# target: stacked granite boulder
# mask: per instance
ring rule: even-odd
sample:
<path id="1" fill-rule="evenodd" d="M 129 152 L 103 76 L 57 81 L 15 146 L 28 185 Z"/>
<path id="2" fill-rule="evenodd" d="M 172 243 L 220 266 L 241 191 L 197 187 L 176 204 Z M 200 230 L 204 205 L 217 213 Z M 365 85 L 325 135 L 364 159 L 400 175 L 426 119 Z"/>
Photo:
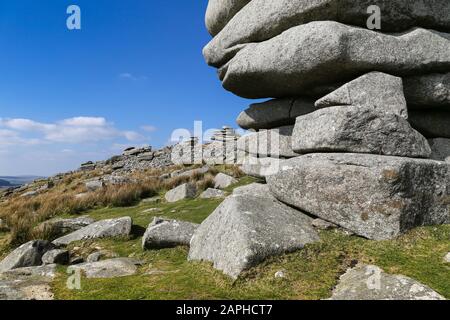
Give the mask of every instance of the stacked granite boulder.
<path id="1" fill-rule="evenodd" d="M 206 19 L 208 28 L 214 38 L 203 50 L 208 65 L 216 67 L 224 88 L 243 98 L 274 98 L 266 102 L 254 104 L 240 114 L 236 122 L 243 128 L 254 132 L 239 139 L 237 148 L 246 154 L 242 167 L 246 173 L 266 178 L 268 190 L 257 193 L 274 207 L 286 205 L 303 217 L 304 213 L 331 222 L 356 234 L 374 240 L 391 239 L 417 226 L 450 223 L 450 164 L 445 161 L 450 155 L 450 2 L 446 0 L 409 0 L 276 0 L 210 0 Z M 220 269 L 234 276 L 260 258 L 262 252 L 268 253 L 267 247 L 261 248 L 251 243 L 264 243 L 261 238 L 268 230 L 244 219 L 243 234 L 236 234 L 232 218 L 257 215 L 261 225 L 275 213 L 253 212 L 250 204 L 256 195 L 233 195 L 200 226 L 192 239 L 190 259 L 211 261 Z M 226 258 L 226 251 L 234 249 L 221 241 L 225 236 L 244 239 L 239 243 L 241 252 L 247 252 L 240 264 L 230 271 L 231 258 Z M 282 243 L 286 236 L 283 230 L 295 233 L 289 218 L 283 215 L 276 228 L 270 229 L 270 243 Z M 367 29 L 368 8 L 373 5 L 380 7 L 382 30 Z M 292 244 L 281 248 L 288 251 L 296 248 Z M 210 246 L 211 252 L 201 248 Z"/>

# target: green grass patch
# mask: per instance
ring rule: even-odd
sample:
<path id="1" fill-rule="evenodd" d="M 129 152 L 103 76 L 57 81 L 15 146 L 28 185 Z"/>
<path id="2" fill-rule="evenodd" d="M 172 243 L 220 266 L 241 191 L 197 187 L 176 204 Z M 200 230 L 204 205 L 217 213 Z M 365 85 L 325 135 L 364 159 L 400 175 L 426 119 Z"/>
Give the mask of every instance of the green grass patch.
<path id="1" fill-rule="evenodd" d="M 338 231 L 329 231 L 321 232 L 321 241 L 294 253 L 271 258 L 260 265 L 244 273 L 235 281 L 222 274 L 207 263 L 191 262 L 187 261 L 188 248 L 180 247 L 171 249 L 142 251 L 139 237 L 128 240 L 103 240 L 92 242 L 91 246 L 100 246 L 113 251 L 122 256 L 131 256 L 144 262 L 137 275 L 128 277 L 109 279 L 82 279 L 82 290 L 68 290 L 65 284 L 67 277 L 64 272 L 60 273 L 54 284 L 55 295 L 59 299 L 323 299 L 329 297 L 332 289 L 336 284 L 339 277 L 349 267 L 358 262 L 376 264 L 387 272 L 409 276 L 429 286 L 447 298 L 450 298 L 450 268 L 442 261 L 445 254 L 450 251 L 450 225 L 418 228 L 395 240 L 377 242 L 346 235 Z M 285 271 L 286 277 L 282 279 L 273 277 L 276 271 Z"/>

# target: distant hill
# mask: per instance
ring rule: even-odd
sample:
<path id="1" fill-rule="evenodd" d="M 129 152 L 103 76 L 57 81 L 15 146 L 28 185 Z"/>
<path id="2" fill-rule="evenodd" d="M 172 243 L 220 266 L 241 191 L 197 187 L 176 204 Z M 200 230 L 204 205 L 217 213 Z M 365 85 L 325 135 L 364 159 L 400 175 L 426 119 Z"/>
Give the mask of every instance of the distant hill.
<path id="1" fill-rule="evenodd" d="M 42 177 L 37 176 L 34 176 L 28 175 L 30 176 L 0 176 L 0 187 L 8 187 L 22 185 L 33 181 Z"/>
<path id="2" fill-rule="evenodd" d="M 13 185 L 8 181 L 1 179 L 0 180 L 0 188 L 7 187 L 9 187 Z"/>

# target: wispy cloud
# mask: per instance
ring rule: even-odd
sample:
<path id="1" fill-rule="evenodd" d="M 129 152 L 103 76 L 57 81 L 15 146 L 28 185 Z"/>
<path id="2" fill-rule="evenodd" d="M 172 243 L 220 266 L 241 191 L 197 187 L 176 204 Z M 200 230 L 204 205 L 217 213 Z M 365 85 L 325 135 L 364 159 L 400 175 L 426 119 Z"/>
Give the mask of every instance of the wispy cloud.
<path id="1" fill-rule="evenodd" d="M 136 81 L 140 80 L 143 81 L 148 80 L 148 77 L 143 75 L 138 76 L 134 75 L 133 74 L 128 72 L 124 72 L 124 73 L 119 74 L 119 76 L 118 76 L 120 79 Z"/>
<path id="2" fill-rule="evenodd" d="M 141 126 L 141 130 L 145 131 L 146 132 L 154 132 L 158 129 L 154 126 L 150 125 L 143 125 L 145 126 Z"/>

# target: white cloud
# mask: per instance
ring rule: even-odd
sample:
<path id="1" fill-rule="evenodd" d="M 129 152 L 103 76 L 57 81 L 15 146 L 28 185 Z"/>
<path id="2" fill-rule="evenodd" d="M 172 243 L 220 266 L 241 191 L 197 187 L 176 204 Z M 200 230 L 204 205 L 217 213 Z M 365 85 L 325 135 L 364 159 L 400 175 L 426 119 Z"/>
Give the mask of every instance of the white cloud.
<path id="1" fill-rule="evenodd" d="M 0 145 L 15 144 L 28 144 L 49 143 L 53 142 L 62 143 L 83 143 L 96 142 L 118 138 L 124 138 L 129 141 L 136 141 L 145 138 L 137 132 L 131 131 L 122 131 L 115 128 L 114 124 L 109 122 L 104 117 L 75 117 L 66 119 L 52 123 L 43 123 L 28 119 L 4 119 L 0 118 Z M 31 138 L 22 136 L 21 133 L 32 133 L 40 136 Z"/>

